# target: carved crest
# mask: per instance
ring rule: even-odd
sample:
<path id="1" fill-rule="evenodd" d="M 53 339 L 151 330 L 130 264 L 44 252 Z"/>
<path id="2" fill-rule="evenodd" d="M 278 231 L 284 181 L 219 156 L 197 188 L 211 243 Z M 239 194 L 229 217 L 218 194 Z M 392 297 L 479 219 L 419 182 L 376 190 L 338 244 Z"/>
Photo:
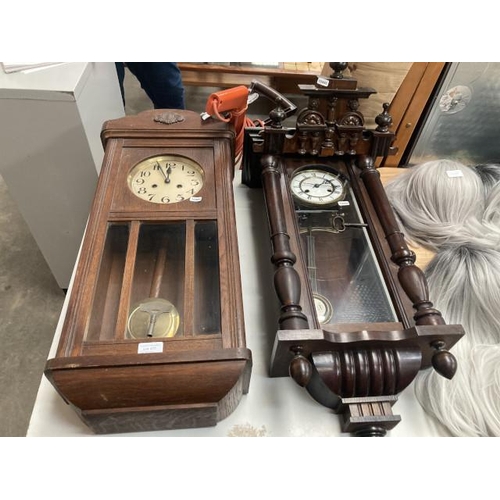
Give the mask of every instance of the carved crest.
<path id="1" fill-rule="evenodd" d="M 297 119 L 297 127 L 304 126 L 324 126 L 325 120 L 323 116 L 320 112 L 314 110 L 308 109 L 304 109 L 299 115 Z"/>
<path id="2" fill-rule="evenodd" d="M 340 121 L 340 125 L 353 126 L 363 126 L 363 118 L 361 114 L 357 112 L 351 112 L 345 114 Z"/>
<path id="3" fill-rule="evenodd" d="M 163 123 L 167 125 L 170 125 L 184 121 L 185 118 L 181 115 L 177 113 L 171 112 L 165 112 L 165 113 L 155 116 L 154 119 L 155 122 Z"/>

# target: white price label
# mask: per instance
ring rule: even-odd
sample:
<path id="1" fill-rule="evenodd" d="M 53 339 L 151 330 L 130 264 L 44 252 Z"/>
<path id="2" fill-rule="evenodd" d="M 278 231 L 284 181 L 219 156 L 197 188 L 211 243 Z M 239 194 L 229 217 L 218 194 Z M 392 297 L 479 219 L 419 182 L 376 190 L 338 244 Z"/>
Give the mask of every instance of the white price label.
<path id="1" fill-rule="evenodd" d="M 463 177 L 463 172 L 460 170 L 448 170 L 450 171 L 446 171 L 448 177 L 452 178 L 455 177 Z"/>
<path id="2" fill-rule="evenodd" d="M 339 201 L 338 204 L 340 206 L 346 206 L 350 205 L 350 202 L 348 201 Z"/>
<path id="3" fill-rule="evenodd" d="M 149 342 L 145 343 L 139 343 L 138 346 L 138 354 L 149 353 L 162 353 L 163 351 L 163 342 Z"/>
<path id="4" fill-rule="evenodd" d="M 192 202 L 196 202 L 194 203 L 200 202 L 202 201 L 202 197 L 192 197 L 189 200 Z"/>
<path id="5" fill-rule="evenodd" d="M 326 78 L 320 76 L 317 80 L 316 84 L 324 87 L 328 87 L 329 85 L 329 80 Z"/>

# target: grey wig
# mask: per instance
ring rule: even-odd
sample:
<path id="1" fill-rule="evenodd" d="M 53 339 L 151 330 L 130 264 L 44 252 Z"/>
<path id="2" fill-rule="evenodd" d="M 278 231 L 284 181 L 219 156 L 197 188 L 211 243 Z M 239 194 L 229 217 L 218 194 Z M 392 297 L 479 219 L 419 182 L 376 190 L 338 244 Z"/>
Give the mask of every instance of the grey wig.
<path id="1" fill-rule="evenodd" d="M 448 160 L 439 160 L 425 163 L 410 169 L 385 187 L 403 231 L 409 242 L 433 250 L 436 254 L 425 270 L 429 286 L 430 297 L 448 324 L 462 324 L 466 334 L 452 349 L 458 363 L 457 373 L 451 381 L 440 376 L 432 369 L 421 371 L 415 379 L 415 393 L 422 407 L 441 422 L 454 436 L 500 436 L 500 167 L 493 165 L 470 167 Z"/>

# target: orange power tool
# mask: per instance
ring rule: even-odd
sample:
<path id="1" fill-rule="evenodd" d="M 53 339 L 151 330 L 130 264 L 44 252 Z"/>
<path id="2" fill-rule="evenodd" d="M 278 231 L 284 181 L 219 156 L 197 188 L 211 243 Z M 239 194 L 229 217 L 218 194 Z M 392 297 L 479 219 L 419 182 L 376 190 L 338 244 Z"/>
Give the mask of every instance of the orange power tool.
<path id="1" fill-rule="evenodd" d="M 248 108 L 248 104 L 253 102 L 261 95 L 265 96 L 282 108 L 285 113 L 285 116 L 289 116 L 295 112 L 297 108 L 293 103 L 277 92 L 273 89 L 255 79 L 249 88 L 244 86 L 239 86 L 213 93 L 208 98 L 205 111 L 202 115 L 203 120 L 212 117 L 232 124 L 236 133 L 235 158 L 238 162 L 243 149 L 244 131 L 245 127 L 255 127 L 259 126 L 263 127 L 267 121 L 253 121 L 246 116 L 246 112 Z"/>

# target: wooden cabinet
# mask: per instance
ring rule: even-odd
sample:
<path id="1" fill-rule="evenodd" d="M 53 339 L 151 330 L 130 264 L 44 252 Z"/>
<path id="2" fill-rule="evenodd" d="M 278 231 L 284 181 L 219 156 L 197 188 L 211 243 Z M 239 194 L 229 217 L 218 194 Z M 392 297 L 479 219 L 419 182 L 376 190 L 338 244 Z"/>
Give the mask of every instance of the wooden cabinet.
<path id="1" fill-rule="evenodd" d="M 233 132 L 226 123 L 203 123 L 199 115 L 191 110 L 168 113 L 146 111 L 138 115 L 105 122 L 102 134 L 106 152 L 72 289 L 61 337 L 55 357 L 47 362 L 45 373 L 64 400 L 71 405 L 86 424 L 97 433 L 125 432 L 211 426 L 229 415 L 248 390 L 251 367 L 251 351 L 246 349 L 237 239 L 232 184 L 234 173 Z"/>

